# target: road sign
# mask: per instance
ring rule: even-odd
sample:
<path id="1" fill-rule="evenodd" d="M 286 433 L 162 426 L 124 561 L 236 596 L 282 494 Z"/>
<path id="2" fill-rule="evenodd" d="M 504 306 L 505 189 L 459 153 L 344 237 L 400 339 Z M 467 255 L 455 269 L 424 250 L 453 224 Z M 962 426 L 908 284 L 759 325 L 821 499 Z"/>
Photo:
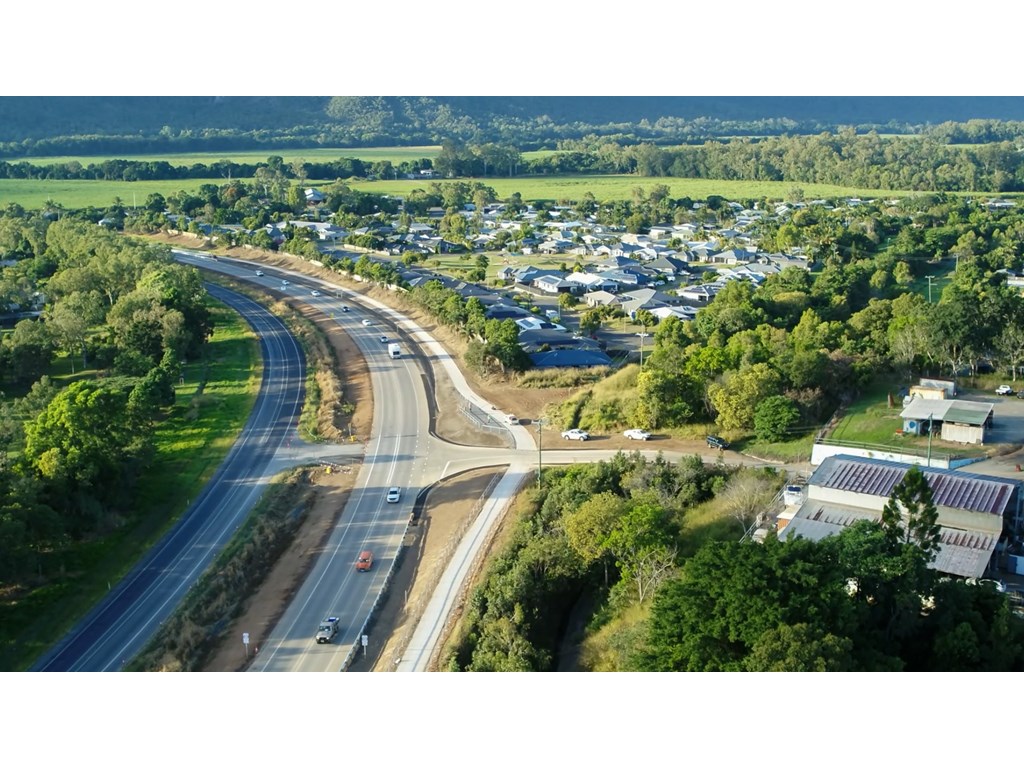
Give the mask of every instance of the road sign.
<path id="1" fill-rule="evenodd" d="M 363 634 L 361 638 L 361 643 L 364 648 L 368 645 L 368 635 Z"/>
<path id="2" fill-rule="evenodd" d="M 248 646 L 248 645 L 250 641 L 249 633 L 245 632 L 242 636 L 242 641 L 244 645 Z"/>

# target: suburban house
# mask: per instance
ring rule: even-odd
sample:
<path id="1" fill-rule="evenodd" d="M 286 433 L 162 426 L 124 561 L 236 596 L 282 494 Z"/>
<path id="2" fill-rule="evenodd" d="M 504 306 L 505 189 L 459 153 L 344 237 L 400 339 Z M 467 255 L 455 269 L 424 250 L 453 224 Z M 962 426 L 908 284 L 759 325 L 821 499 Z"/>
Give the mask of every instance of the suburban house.
<path id="1" fill-rule="evenodd" d="M 663 320 L 669 317 L 674 317 L 683 321 L 688 321 L 694 319 L 698 313 L 698 308 L 687 305 L 681 305 L 679 306 L 669 306 L 655 307 L 649 310 L 652 314 L 660 320 Z"/>
<path id="2" fill-rule="evenodd" d="M 677 292 L 680 297 L 698 303 L 707 303 L 711 301 L 720 289 L 718 286 L 711 284 L 699 284 L 680 288 Z"/>
<path id="3" fill-rule="evenodd" d="M 574 292 L 580 293 L 586 291 L 603 291 L 614 292 L 618 290 L 619 284 L 601 275 L 584 272 L 573 272 L 565 275 L 565 281 L 574 284 Z"/>
<path id="4" fill-rule="evenodd" d="M 1019 530 L 1022 494 L 1020 481 L 980 475 L 954 470 L 928 468 L 922 470 L 932 491 L 940 528 L 940 550 L 931 567 L 940 572 L 954 576 L 981 578 L 989 568 L 998 543 L 1005 534 Z M 808 482 L 805 500 L 793 515 L 779 518 L 780 539 L 801 537 L 816 541 L 837 533 L 862 519 L 880 521 L 882 511 L 896 485 L 901 481 L 911 465 L 881 460 L 838 455 L 826 458 L 816 469 Z"/>
<path id="5" fill-rule="evenodd" d="M 539 352 L 528 355 L 534 367 L 539 368 L 572 367 L 588 367 L 607 366 L 612 364 L 611 358 L 605 353 L 599 350 L 585 349 L 558 349 L 545 352 Z"/>
<path id="6" fill-rule="evenodd" d="M 619 296 L 611 292 L 602 290 L 587 293 L 583 295 L 583 299 L 588 307 L 592 308 L 602 306 L 621 304 L 622 300 Z"/>
<path id="7" fill-rule="evenodd" d="M 535 279 L 530 285 L 545 293 L 551 294 L 571 293 L 575 288 L 575 284 L 564 279 L 557 275 L 544 275 Z"/>

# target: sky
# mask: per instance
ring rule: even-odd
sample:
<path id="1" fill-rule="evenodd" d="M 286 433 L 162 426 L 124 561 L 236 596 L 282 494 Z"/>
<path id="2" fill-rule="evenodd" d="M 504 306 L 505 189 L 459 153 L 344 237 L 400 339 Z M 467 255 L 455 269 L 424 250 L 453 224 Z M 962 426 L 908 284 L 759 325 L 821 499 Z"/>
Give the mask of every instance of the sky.
<path id="1" fill-rule="evenodd" d="M 45 7 L 23 3 L 5 8 L 5 39 L 0 51 L 0 95 L 1018 95 L 1018 6 L 989 2 L 973 22 L 968 8 L 862 0 L 847 4 L 787 0 L 694 4 L 636 0 L 623 4 L 484 3 L 461 0 L 408 6 L 404 3 L 233 5 L 183 0 L 169 5 L 102 1 Z M 290 763 L 460 766 L 472 762 L 584 766 L 643 761 L 820 765 L 823 760 L 843 766 L 914 751 L 916 763 L 952 764 L 979 756 L 963 733 L 995 733 L 982 705 L 993 698 L 992 677 L 961 675 L 629 675 L 619 674 L 291 676 L 3 674 L 0 707 L 7 753 L 18 766 L 44 753 L 102 757 L 107 764 L 180 765 L 182 760 L 241 768 Z M 952 740 L 933 736 L 953 715 L 958 723 Z"/>

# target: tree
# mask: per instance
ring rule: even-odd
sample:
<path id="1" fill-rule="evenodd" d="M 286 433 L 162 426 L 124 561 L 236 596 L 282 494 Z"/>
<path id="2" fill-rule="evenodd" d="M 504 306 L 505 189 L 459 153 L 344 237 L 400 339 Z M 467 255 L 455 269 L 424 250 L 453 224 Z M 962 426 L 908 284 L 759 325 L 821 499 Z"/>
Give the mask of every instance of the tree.
<path id="1" fill-rule="evenodd" d="M 96 291 L 85 293 L 75 291 L 47 308 L 46 315 L 47 322 L 53 329 L 63 348 L 72 360 L 72 372 L 74 373 L 74 354 L 81 353 L 83 369 L 88 366 L 86 340 L 89 329 L 104 320 L 102 298 Z"/>
<path id="2" fill-rule="evenodd" d="M 780 484 L 777 477 L 772 474 L 772 470 L 757 470 L 746 468 L 739 468 L 729 479 L 717 497 L 725 510 L 740 524 L 742 534 L 756 523 L 759 517 L 767 513 Z"/>
<path id="3" fill-rule="evenodd" d="M 592 308 L 582 313 L 579 319 L 579 329 L 581 334 L 587 336 L 593 336 L 600 328 L 603 320 L 602 315 L 598 308 Z"/>
<path id="4" fill-rule="evenodd" d="M 777 628 L 768 629 L 755 643 L 752 650 L 745 660 L 743 668 L 747 671 L 819 672 L 834 671 L 849 671 L 855 669 L 852 655 L 853 641 L 847 637 L 838 637 L 820 628 L 804 623 L 793 625 L 782 625 Z"/>
<path id="5" fill-rule="evenodd" d="M 36 380 L 45 373 L 49 366 L 55 347 L 51 330 L 41 321 L 26 319 L 18 322 L 10 335 L 2 340 L 14 379 L 19 383 L 28 384 Z"/>
<path id="6" fill-rule="evenodd" d="M 918 548 L 927 562 L 931 562 L 937 554 L 940 546 L 940 527 L 937 522 L 938 514 L 930 486 L 923 472 L 915 465 L 910 468 L 899 483 L 894 487 L 887 503 L 883 509 L 881 522 L 886 535 L 893 543 L 914 545 Z"/>
<path id="7" fill-rule="evenodd" d="M 24 458 L 35 474 L 47 483 L 49 497 L 55 501 L 57 507 L 70 513 L 69 528 L 79 532 L 90 529 L 98 512 L 97 503 L 109 503 L 121 498 L 133 479 L 138 457 L 143 456 L 149 445 L 149 432 L 129 416 L 126 392 L 89 381 L 77 381 L 58 393 L 35 419 L 26 424 Z"/>
<path id="8" fill-rule="evenodd" d="M 716 423 L 724 430 L 744 430 L 753 426 L 755 406 L 767 398 L 780 393 L 781 377 L 769 364 L 759 362 L 745 369 L 727 374 L 724 383 L 711 383 L 708 388 L 708 395 L 717 412 Z"/>
<path id="9" fill-rule="evenodd" d="M 778 442 L 786 439 L 790 431 L 800 421 L 800 413 L 798 407 L 788 398 L 782 395 L 776 395 L 767 398 L 755 406 L 754 419 L 754 428 L 758 439 L 768 442 Z"/>

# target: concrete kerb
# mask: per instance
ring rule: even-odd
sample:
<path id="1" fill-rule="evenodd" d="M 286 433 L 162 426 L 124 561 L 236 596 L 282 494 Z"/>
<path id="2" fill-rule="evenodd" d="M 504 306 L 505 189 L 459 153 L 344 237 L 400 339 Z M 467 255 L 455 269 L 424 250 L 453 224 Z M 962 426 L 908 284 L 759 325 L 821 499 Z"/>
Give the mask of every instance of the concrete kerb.
<path id="1" fill-rule="evenodd" d="M 427 355 L 437 361 L 444 369 L 455 388 L 467 402 L 474 406 L 483 414 L 488 416 L 497 424 L 506 428 L 512 435 L 517 449 L 534 450 L 536 445 L 528 430 L 520 425 L 506 425 L 498 419 L 494 419 L 494 415 L 499 413 L 492 404 L 477 394 L 469 385 L 461 371 L 443 345 L 416 323 L 396 310 L 369 296 L 340 287 L 335 290 L 356 303 L 367 305 L 388 319 L 391 323 L 400 328 L 411 338 L 418 342 Z"/>

